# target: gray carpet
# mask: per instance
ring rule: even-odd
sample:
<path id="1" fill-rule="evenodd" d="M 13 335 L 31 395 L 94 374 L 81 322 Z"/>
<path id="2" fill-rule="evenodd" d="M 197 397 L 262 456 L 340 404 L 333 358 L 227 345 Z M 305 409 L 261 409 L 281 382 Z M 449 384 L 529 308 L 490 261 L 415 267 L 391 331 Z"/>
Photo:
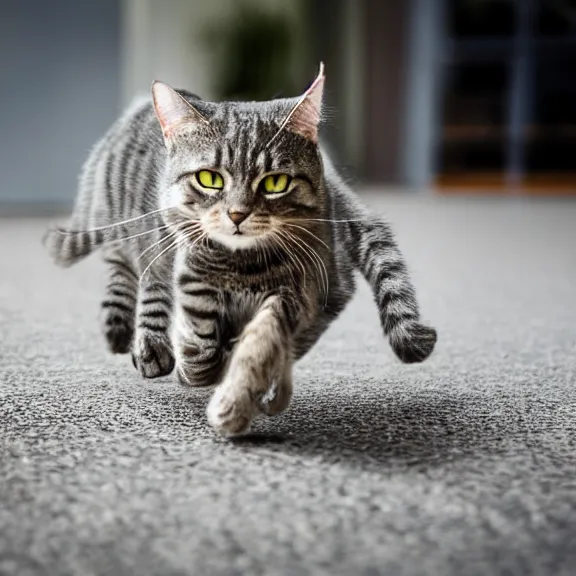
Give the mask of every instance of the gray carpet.
<path id="1" fill-rule="evenodd" d="M 296 370 L 294 402 L 282 417 L 257 422 L 253 437 L 235 443 L 217 438 L 207 426 L 204 411 L 210 391 L 185 389 L 169 379 L 141 381 L 127 358 L 107 356 L 97 328 L 97 306 L 104 282 L 100 261 L 93 258 L 68 271 L 53 268 L 38 245 L 45 220 L 0 219 L 0 575 L 230 575 L 234 574 L 429 575 L 567 575 L 576 573 L 576 202 L 483 199 L 371 198 L 376 210 L 389 214 L 412 269 L 425 318 L 438 328 L 440 339 L 435 356 L 423 365 L 404 366 L 395 360 L 382 336 L 368 290 L 363 286 L 354 302 Z"/>

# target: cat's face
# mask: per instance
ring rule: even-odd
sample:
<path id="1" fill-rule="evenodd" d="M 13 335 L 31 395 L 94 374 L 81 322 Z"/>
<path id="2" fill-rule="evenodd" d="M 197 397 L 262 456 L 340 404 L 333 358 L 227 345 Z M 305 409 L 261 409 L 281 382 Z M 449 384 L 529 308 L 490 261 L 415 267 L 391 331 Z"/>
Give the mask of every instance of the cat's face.
<path id="1" fill-rule="evenodd" d="M 305 220 L 317 218 L 322 215 L 325 202 L 321 158 L 317 144 L 317 128 L 319 109 L 306 108 L 310 103 L 306 98 L 255 103 L 220 103 L 194 102 L 193 108 L 177 94 L 163 86 L 160 98 L 155 93 L 156 109 L 165 135 L 168 151 L 162 207 L 175 207 L 169 220 L 182 229 L 189 230 L 191 241 L 204 235 L 232 250 L 239 250 L 267 244 L 282 244 L 287 234 L 294 233 Z M 163 109 L 161 99 L 169 100 Z M 297 117 L 301 107 L 303 116 Z"/>

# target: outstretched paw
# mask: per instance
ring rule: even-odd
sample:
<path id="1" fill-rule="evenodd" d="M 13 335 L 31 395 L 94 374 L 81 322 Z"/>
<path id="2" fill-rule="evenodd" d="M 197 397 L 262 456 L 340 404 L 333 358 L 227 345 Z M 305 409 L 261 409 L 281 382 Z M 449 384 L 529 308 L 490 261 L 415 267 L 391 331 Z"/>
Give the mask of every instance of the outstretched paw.
<path id="1" fill-rule="evenodd" d="M 392 330 L 389 337 L 392 348 L 400 360 L 405 363 L 415 363 L 424 361 L 432 352 L 435 346 L 437 339 L 437 333 L 435 329 L 428 327 L 416 322 L 406 322 L 399 325 Z"/>
<path id="2" fill-rule="evenodd" d="M 254 402 L 247 391 L 235 391 L 233 387 L 227 386 L 223 383 L 216 390 L 209 403 L 207 410 L 208 420 L 211 426 L 224 435 L 229 436 L 234 436 L 246 433 L 249 430 L 251 422 L 257 411 Z"/>
<path id="3" fill-rule="evenodd" d="M 260 399 L 259 408 L 262 412 L 268 416 L 273 416 L 285 410 L 289 405 L 292 395 L 293 388 L 292 385 L 292 381 L 290 377 L 286 377 L 281 380 L 275 380 L 266 394 Z"/>
<path id="4" fill-rule="evenodd" d="M 165 334 L 159 335 L 151 334 L 147 332 L 142 332 L 137 336 L 132 353 L 132 360 L 135 367 L 144 378 L 155 378 L 167 375 L 173 371 L 175 363 L 168 338 Z"/>

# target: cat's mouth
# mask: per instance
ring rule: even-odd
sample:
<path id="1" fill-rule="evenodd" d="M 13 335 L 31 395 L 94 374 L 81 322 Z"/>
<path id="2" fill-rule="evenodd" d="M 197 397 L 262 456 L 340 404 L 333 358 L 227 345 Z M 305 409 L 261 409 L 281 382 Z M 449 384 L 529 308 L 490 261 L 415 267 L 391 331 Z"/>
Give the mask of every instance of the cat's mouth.
<path id="1" fill-rule="evenodd" d="M 209 237 L 223 245 L 234 251 L 246 249 L 250 249 L 262 242 L 266 234 L 255 234 L 250 231 L 235 230 L 234 232 L 230 231 L 219 231 L 213 229 L 208 232 Z"/>

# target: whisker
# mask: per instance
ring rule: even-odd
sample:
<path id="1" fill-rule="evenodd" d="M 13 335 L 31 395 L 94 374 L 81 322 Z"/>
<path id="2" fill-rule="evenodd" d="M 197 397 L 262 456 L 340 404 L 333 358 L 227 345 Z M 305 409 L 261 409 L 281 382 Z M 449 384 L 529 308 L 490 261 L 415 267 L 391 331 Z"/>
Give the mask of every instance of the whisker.
<path id="1" fill-rule="evenodd" d="M 116 239 L 105 242 L 108 245 L 112 244 L 119 243 L 136 238 L 149 234 L 160 231 L 167 228 L 169 225 L 163 225 L 163 226 L 156 228 L 143 232 L 126 237 Z"/>
<path id="2" fill-rule="evenodd" d="M 280 243 L 284 251 L 284 253 L 289 259 L 292 264 L 297 267 L 299 266 L 302 270 L 304 281 L 305 283 L 306 273 L 306 269 L 302 262 L 298 258 L 298 262 L 295 260 L 294 255 L 290 249 L 286 244 L 279 234 L 279 230 L 272 232 L 273 237 Z M 288 267 L 292 281 L 296 283 L 293 271 L 291 267 Z"/>
<path id="3" fill-rule="evenodd" d="M 331 247 L 323 240 L 309 230 L 304 227 L 294 224 L 290 223 L 286 223 L 286 225 L 299 229 L 307 233 L 313 237 L 321 243 L 329 250 L 331 250 Z"/>
<path id="4" fill-rule="evenodd" d="M 174 247 L 178 245 L 183 239 L 177 239 L 177 240 L 165 249 L 163 250 L 157 255 L 154 258 L 147 266 L 143 272 L 140 276 L 139 281 L 141 283 L 142 279 L 154 263 L 164 254 L 169 250 Z"/>
<path id="5" fill-rule="evenodd" d="M 140 261 L 143 257 L 146 254 L 153 249 L 159 246 L 167 240 L 172 238 L 175 236 L 175 232 L 170 232 L 165 236 L 161 238 L 161 239 L 149 246 L 138 256 L 137 261 Z"/>
<path id="6" fill-rule="evenodd" d="M 180 229 L 170 233 L 166 236 L 162 238 L 157 242 L 153 244 L 144 250 L 140 255 L 137 260 L 138 261 L 147 253 L 154 248 L 165 242 L 168 239 L 172 238 L 179 232 L 185 232 L 193 226 L 197 226 L 194 223 L 190 225 L 186 225 Z"/>
<path id="7" fill-rule="evenodd" d="M 296 259 L 298 264 L 302 270 L 304 282 L 306 281 L 306 267 L 296 252 L 290 251 L 289 246 L 287 249 L 285 244 L 283 244 L 288 253 L 295 257 L 291 260 L 295 263 L 294 259 Z M 292 245 L 291 244 L 291 240 L 290 235 L 287 231 L 280 229 L 279 228 L 276 232 L 284 238 L 288 242 L 288 246 Z"/>
<path id="8" fill-rule="evenodd" d="M 112 228 L 124 225 L 129 223 L 134 222 L 155 214 L 166 211 L 176 209 L 178 206 L 169 206 L 171 207 L 162 208 L 149 212 L 148 213 L 119 222 L 117 222 L 107 225 L 84 230 L 76 230 L 58 229 L 58 232 L 65 235 L 78 234 L 88 232 L 92 232 L 103 231 Z"/>
<path id="9" fill-rule="evenodd" d="M 321 222 L 340 223 L 363 222 L 366 220 L 360 219 L 348 219 L 346 220 L 328 219 L 302 218 L 296 218 L 290 221 L 303 222 Z"/>
<path id="10" fill-rule="evenodd" d="M 139 283 L 154 263 L 157 260 L 164 254 L 174 247 L 176 247 L 184 242 L 189 239 L 189 235 L 178 239 L 169 246 L 163 250 L 150 262 L 141 275 L 139 279 Z M 208 234 L 203 233 L 200 238 L 194 241 L 191 246 L 193 246 L 202 238 Z"/>
<path id="11" fill-rule="evenodd" d="M 266 245 L 263 246 L 259 243 L 257 243 L 256 246 L 259 262 L 260 260 L 260 251 L 262 254 L 262 258 L 264 263 L 265 271 L 269 271 L 270 267 L 268 261 L 267 254 Z"/>
<path id="12" fill-rule="evenodd" d="M 313 262 L 321 275 L 321 280 L 323 284 L 323 290 L 325 286 L 325 306 L 327 305 L 327 301 L 329 289 L 329 276 L 325 264 L 317 252 L 302 239 L 291 233 L 284 231 L 292 237 L 293 241 L 301 247 L 304 253 L 310 257 L 311 262 Z M 323 268 L 323 273 L 318 266 L 319 265 Z"/>

